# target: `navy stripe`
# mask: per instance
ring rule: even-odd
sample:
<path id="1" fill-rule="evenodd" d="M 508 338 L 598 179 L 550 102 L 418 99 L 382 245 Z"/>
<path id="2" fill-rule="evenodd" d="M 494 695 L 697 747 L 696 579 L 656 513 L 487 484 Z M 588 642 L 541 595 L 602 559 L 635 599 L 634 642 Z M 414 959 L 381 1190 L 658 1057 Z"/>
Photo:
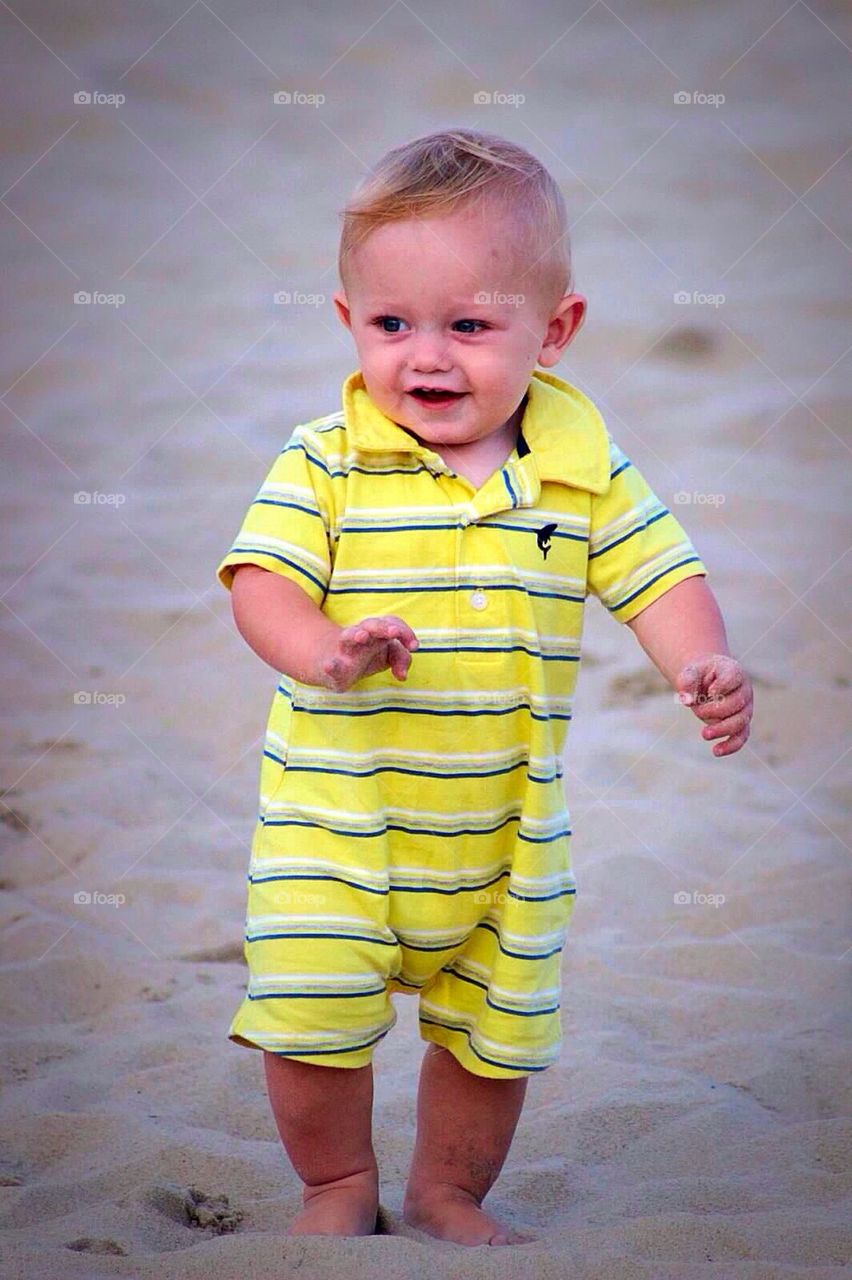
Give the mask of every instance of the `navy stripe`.
<path id="1" fill-rule="evenodd" d="M 309 821 L 300 821 L 292 819 L 266 819 L 264 826 L 299 826 L 327 831 L 333 834 L 365 838 L 372 838 L 384 835 L 391 831 L 400 831 L 412 834 L 428 835 L 443 838 L 453 838 L 463 835 L 488 835 L 500 830 L 511 822 L 520 822 L 520 815 L 512 815 L 494 827 L 478 829 L 470 829 L 464 828 L 452 831 L 436 830 L 424 827 L 416 828 L 389 823 L 372 831 L 346 830 L 329 827 L 325 827 L 320 823 Z"/>
<path id="2" fill-rule="evenodd" d="M 612 480 L 622 473 L 623 471 L 632 466 L 631 460 L 626 460 L 618 466 L 610 475 L 610 480 Z"/>
<path id="3" fill-rule="evenodd" d="M 645 530 L 660 519 L 671 513 L 664 507 L 661 511 L 605 547 L 593 552 L 588 553 L 590 560 L 604 554 L 627 541 L 636 534 Z"/>
<path id="4" fill-rule="evenodd" d="M 327 595 L 360 594 L 403 594 L 409 592 L 423 593 L 456 592 L 469 591 L 474 583 L 442 585 L 431 587 L 418 584 L 414 586 L 404 585 L 381 587 L 365 587 L 361 586 L 352 588 L 329 586 Z M 556 592 L 537 591 L 515 583 L 486 583 L 487 590 L 516 591 L 522 592 L 531 597 L 561 600 L 568 602 L 582 603 L 587 597 Z"/>
<path id="5" fill-rule="evenodd" d="M 330 478 L 345 478 L 354 473 L 363 474 L 375 479 L 380 479 L 384 476 L 396 475 L 401 474 L 410 476 L 426 472 L 431 474 L 428 467 L 422 465 L 411 468 L 396 468 L 380 472 L 370 468 L 366 468 L 354 465 L 346 469 L 332 469 L 321 459 L 308 452 L 307 448 L 302 443 L 298 443 L 283 450 L 281 454 L 291 451 L 302 451 L 307 462 L 315 466 Z"/>
<path id="6" fill-rule="evenodd" d="M 252 505 L 271 505 L 279 507 L 290 508 L 306 514 L 314 516 L 322 520 L 322 514 L 317 510 L 295 502 L 278 499 L 256 497 Z"/>
<path id="7" fill-rule="evenodd" d="M 304 933 L 295 932 L 285 933 L 263 933 L 253 936 L 245 935 L 245 941 L 249 944 L 270 940 L 283 939 L 328 939 L 358 941 L 363 941 L 377 945 L 392 946 L 398 945 L 397 940 L 389 941 L 368 936 L 353 934 L 342 934 L 318 932 Z"/>
<path id="8" fill-rule="evenodd" d="M 337 773 L 355 777 L 368 777 L 380 772 L 391 772 L 406 773 L 414 776 L 446 779 L 460 777 L 488 777 L 510 772 L 529 763 L 529 761 L 521 761 L 504 769 L 496 770 L 486 773 L 478 773 L 472 772 L 447 774 L 433 771 L 408 769 L 391 765 L 379 766 L 372 770 L 361 772 L 353 770 L 331 769 L 321 766 L 301 766 L 293 764 L 287 765 L 287 761 L 267 749 L 262 754 L 282 767 L 288 767 L 289 771 L 315 772 L 324 774 L 329 773 Z M 527 774 L 527 781 L 544 784 L 555 781 L 563 777 L 563 770 L 559 770 L 549 777 Z"/>
<path id="9" fill-rule="evenodd" d="M 523 652 L 532 657 L 547 661 L 579 662 L 579 655 L 556 654 L 548 654 L 532 650 L 523 645 L 516 645 L 502 646 L 493 644 L 485 646 L 458 645 L 445 649 L 434 646 L 426 646 L 421 643 L 416 652 L 420 654 L 431 653 L 439 655 L 452 655 L 456 653 L 467 653 L 484 654 L 518 652 Z"/>
<path id="10" fill-rule="evenodd" d="M 552 894 L 539 896 L 520 894 L 510 888 L 507 895 L 520 901 L 539 902 L 551 901 L 561 897 L 575 895 L 577 890 L 574 886 L 566 889 L 558 891 Z"/>
<path id="11" fill-rule="evenodd" d="M 617 604 L 607 607 L 613 612 L 625 606 L 667 575 L 688 564 L 699 562 L 699 556 L 691 556 L 664 570 L 632 594 Z"/>
<path id="12" fill-rule="evenodd" d="M 455 1031 L 465 1035 L 468 1041 L 468 1046 L 472 1053 L 483 1062 L 510 1070 L 525 1071 L 531 1072 L 545 1070 L 550 1064 L 533 1066 L 529 1064 L 522 1065 L 515 1063 L 502 1062 L 496 1059 L 487 1057 L 479 1052 L 472 1043 L 470 1032 L 464 1027 L 441 1022 L 421 1015 L 419 1021 L 424 1024 L 437 1026 L 447 1030 Z"/>
<path id="13" fill-rule="evenodd" d="M 323 1050 L 311 1049 L 299 1050 L 268 1050 L 268 1052 L 273 1053 L 277 1056 L 287 1057 L 310 1056 L 330 1056 L 336 1054 L 352 1052 L 378 1043 L 388 1033 L 390 1027 L 372 1039 L 346 1048 Z"/>
<path id="14" fill-rule="evenodd" d="M 545 953 L 538 953 L 526 954 L 514 952 L 507 949 L 503 946 L 498 930 L 492 925 L 486 922 L 481 922 L 476 927 L 481 928 L 493 934 L 497 940 L 499 949 L 501 953 L 510 957 L 525 960 L 537 960 L 546 959 L 561 952 L 563 948 L 564 944 L 558 946 Z"/>
<path id="15" fill-rule="evenodd" d="M 275 881 L 296 880 L 324 880 L 343 884 L 361 891 L 375 894 L 381 896 L 388 896 L 390 889 L 372 887 L 353 880 L 349 880 L 342 876 L 315 874 L 304 874 L 293 873 L 289 874 L 273 874 L 262 876 L 249 874 L 247 878 L 249 884 L 264 884 Z"/>
<path id="16" fill-rule="evenodd" d="M 447 773 L 435 773 L 427 769 L 401 769 L 393 764 L 377 764 L 375 769 L 366 769 L 362 771 L 355 769 L 330 769 L 321 764 L 287 764 L 287 773 L 320 773 L 325 778 L 331 773 L 339 773 L 345 778 L 375 778 L 377 773 L 400 773 L 412 778 L 440 778 L 441 782 L 454 782 L 456 778 L 497 778 L 506 773 L 514 773 L 518 769 L 526 768 L 527 760 L 518 760 L 518 764 L 511 764 L 506 769 L 491 769 L 486 773 L 477 773 L 470 771 Z M 528 782 L 531 781 L 527 773 Z"/>
<path id="17" fill-rule="evenodd" d="M 315 998 L 319 999 L 326 998 L 360 998 L 368 996 L 381 995 L 385 993 L 385 986 L 376 989 L 356 992 L 312 992 L 308 991 L 271 993 L 256 995 L 247 992 L 247 997 L 251 1002 L 268 999 Z"/>
<path id="18" fill-rule="evenodd" d="M 519 504 L 518 496 L 517 495 L 512 487 L 508 473 L 506 469 L 503 469 L 502 474 L 505 486 L 511 498 L 513 507 L 517 507 Z"/>
<path id="19" fill-rule="evenodd" d="M 227 554 L 232 555 L 262 555 L 274 559 L 291 567 L 315 584 L 321 591 L 325 592 L 326 584 L 304 568 L 285 556 L 260 547 L 235 547 Z"/>
<path id="20" fill-rule="evenodd" d="M 349 527 L 345 524 L 341 526 L 340 534 L 376 534 L 397 532 L 458 530 L 466 527 L 457 522 L 434 522 L 430 523 L 379 524 L 363 527 Z M 484 516 L 479 522 L 490 527 L 533 536 L 539 531 L 531 526 L 494 521 Z M 588 542 L 588 535 L 557 531 L 550 536 L 580 542 Z"/>
<path id="21" fill-rule="evenodd" d="M 320 715 L 361 716 L 382 714 L 386 712 L 404 712 L 412 714 L 443 716 L 474 716 L 511 714 L 519 710 L 529 710 L 531 720 L 547 723 L 551 720 L 572 721 L 572 713 L 563 713 L 555 712 L 545 715 L 533 712 L 527 703 L 504 709 L 478 709 L 469 711 L 437 710 L 404 706 L 391 705 L 361 710 L 343 710 L 330 707 L 326 708 L 302 706 L 294 703 L 294 709 L 302 713 Z"/>
<path id="22" fill-rule="evenodd" d="M 489 517 L 484 517 L 481 522 L 491 528 L 503 529 L 512 532 L 536 534 L 538 529 L 526 525 L 506 523 L 501 521 L 493 520 Z M 588 534 L 575 534 L 557 530 L 551 535 L 552 539 L 560 538 L 584 543 L 588 541 Z"/>
<path id="23" fill-rule="evenodd" d="M 530 1017 L 557 1012 L 560 1007 L 559 1003 L 553 1006 L 537 1010 L 525 1011 L 517 1010 L 497 1003 L 486 993 L 486 1004 L 495 1010 L 512 1015 Z M 488 994 L 488 986 L 481 981 L 458 972 L 450 967 L 444 967 L 441 971 L 459 980 L 480 988 Z"/>

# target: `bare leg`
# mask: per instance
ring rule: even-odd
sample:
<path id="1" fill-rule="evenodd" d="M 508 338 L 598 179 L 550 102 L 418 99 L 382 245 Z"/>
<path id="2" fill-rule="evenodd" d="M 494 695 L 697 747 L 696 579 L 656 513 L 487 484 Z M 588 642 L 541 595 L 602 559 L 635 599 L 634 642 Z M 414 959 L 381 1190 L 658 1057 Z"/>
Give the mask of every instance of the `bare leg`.
<path id="1" fill-rule="evenodd" d="M 289 1234 L 370 1235 L 375 1231 L 378 1206 L 378 1171 L 371 1135 L 373 1091 L 372 1065 L 359 1068 L 326 1067 L 263 1051 L 268 1093 L 278 1131 L 294 1169 L 304 1184 L 303 1209 L 292 1223 Z"/>
<path id="2" fill-rule="evenodd" d="M 405 1221 L 437 1237 L 465 1245 L 526 1243 L 536 1237 L 512 1230 L 481 1209 L 481 1202 L 496 1180 L 508 1154 L 525 1096 L 528 1077 L 497 1079 L 481 1077 L 465 1070 L 449 1051 L 430 1042 L 422 1062 L 418 1098 L 416 1143 L 403 1206 Z"/>

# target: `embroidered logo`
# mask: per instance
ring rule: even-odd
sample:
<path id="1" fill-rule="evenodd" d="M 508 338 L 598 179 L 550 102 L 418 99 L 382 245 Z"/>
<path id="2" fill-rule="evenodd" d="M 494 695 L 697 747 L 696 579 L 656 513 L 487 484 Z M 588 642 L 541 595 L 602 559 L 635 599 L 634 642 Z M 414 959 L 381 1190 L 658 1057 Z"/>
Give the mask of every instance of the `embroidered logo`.
<path id="1" fill-rule="evenodd" d="M 550 548 L 550 543 L 551 537 L 558 527 L 556 523 L 548 523 L 541 528 L 537 533 L 537 544 L 545 559 Z"/>

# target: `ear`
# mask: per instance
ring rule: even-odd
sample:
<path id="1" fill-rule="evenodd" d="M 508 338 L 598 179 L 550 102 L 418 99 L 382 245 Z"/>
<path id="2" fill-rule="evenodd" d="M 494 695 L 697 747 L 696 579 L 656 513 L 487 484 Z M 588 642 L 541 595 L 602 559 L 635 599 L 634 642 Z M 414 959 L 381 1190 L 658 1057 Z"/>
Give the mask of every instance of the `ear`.
<path id="1" fill-rule="evenodd" d="M 544 367 L 551 367 L 557 363 L 563 351 L 576 335 L 583 323 L 587 308 L 587 300 L 581 294 L 571 293 L 563 296 L 552 313 L 537 362 Z"/>
<path id="2" fill-rule="evenodd" d="M 345 292 L 341 290 L 333 294 L 333 301 L 338 315 L 342 323 L 351 331 L 351 315 Z"/>

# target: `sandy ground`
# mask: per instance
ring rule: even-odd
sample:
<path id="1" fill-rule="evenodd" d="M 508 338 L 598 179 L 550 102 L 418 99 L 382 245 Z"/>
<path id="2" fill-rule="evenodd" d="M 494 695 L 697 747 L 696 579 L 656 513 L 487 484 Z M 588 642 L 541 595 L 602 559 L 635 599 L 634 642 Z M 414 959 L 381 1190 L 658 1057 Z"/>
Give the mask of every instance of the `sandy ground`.
<path id="1" fill-rule="evenodd" d="M 2 238 L 7 303 L 2 365 L 4 556 L 3 938 L 2 1275 L 13 1277 L 345 1277 L 558 1277 L 671 1280 L 838 1276 L 850 1257 L 848 705 L 849 449 L 849 15 L 840 4 L 586 5 L 320 5 L 308 13 L 260 3 L 44 3 L 0 10 L 5 55 Z M 549 163 L 571 204 L 577 286 L 591 301 L 587 325 L 555 371 L 593 396 L 618 441 L 680 514 L 708 565 L 735 647 L 754 675 L 759 706 L 752 741 L 735 759 L 716 761 L 626 632 L 590 604 L 577 710 L 565 764 L 580 892 L 564 963 L 564 1048 L 558 1065 L 532 1080 L 516 1142 L 488 1205 L 540 1235 L 524 1249 L 465 1249 L 433 1241 L 400 1222 L 420 1046 L 414 1002 L 398 996 L 399 1024 L 376 1051 L 376 1146 L 382 1172 L 383 1234 L 365 1240 L 286 1239 L 300 1190 L 278 1141 L 263 1087 L 261 1056 L 225 1039 L 245 981 L 240 942 L 260 746 L 275 676 L 239 639 L 214 571 L 265 472 L 295 423 L 333 410 L 355 354 L 332 310 L 338 210 L 369 162 L 403 139 L 459 122 L 508 134 Z M 273 105 L 277 91 L 326 95 L 324 104 Z M 520 106 L 473 103 L 474 92 L 525 95 Z M 77 290 L 124 295 L 123 304 L 73 302 Z M 126 95 L 124 104 L 73 102 L 77 92 Z M 674 93 L 724 94 L 725 102 L 674 103 Z M 326 298 L 276 306 L 276 290 Z"/>

